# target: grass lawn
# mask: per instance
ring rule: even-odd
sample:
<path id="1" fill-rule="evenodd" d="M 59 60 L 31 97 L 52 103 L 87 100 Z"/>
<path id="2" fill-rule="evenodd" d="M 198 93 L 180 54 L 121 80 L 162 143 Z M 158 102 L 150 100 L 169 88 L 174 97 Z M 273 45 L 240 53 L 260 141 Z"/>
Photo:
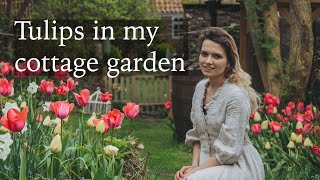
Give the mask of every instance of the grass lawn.
<path id="1" fill-rule="evenodd" d="M 157 120 L 152 120 L 145 118 L 139 118 L 133 121 L 133 127 L 134 130 L 133 135 L 137 138 L 139 142 L 143 143 L 144 145 L 143 155 L 146 155 L 148 151 L 150 154 L 149 165 L 150 173 L 158 175 L 156 179 L 172 180 L 175 173 L 178 170 L 184 165 L 191 165 L 192 155 L 191 150 L 186 145 L 182 143 L 178 143 L 173 137 L 173 133 L 172 129 L 168 125 L 169 121 L 164 119 L 165 120 L 155 119 Z M 121 129 L 117 130 L 117 138 L 127 135 L 128 129 L 130 125 L 130 119 L 125 118 L 122 124 Z M 77 127 L 75 119 L 77 119 L 76 114 L 72 114 L 68 123 L 73 124 Z M 84 118 L 85 122 L 89 117 L 89 115 L 85 115 Z"/>

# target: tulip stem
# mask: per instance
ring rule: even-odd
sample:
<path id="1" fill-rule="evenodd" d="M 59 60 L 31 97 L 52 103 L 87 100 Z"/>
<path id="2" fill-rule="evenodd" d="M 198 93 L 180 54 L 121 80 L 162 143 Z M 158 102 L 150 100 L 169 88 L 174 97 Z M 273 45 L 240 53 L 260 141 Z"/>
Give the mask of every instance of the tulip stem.
<path id="1" fill-rule="evenodd" d="M 112 146 L 113 138 L 113 129 L 115 128 L 111 127 L 111 144 Z"/>
<path id="2" fill-rule="evenodd" d="M 54 163 L 54 155 L 52 152 L 51 157 L 51 174 L 52 180 L 54 180 L 54 173 L 53 169 Z"/>

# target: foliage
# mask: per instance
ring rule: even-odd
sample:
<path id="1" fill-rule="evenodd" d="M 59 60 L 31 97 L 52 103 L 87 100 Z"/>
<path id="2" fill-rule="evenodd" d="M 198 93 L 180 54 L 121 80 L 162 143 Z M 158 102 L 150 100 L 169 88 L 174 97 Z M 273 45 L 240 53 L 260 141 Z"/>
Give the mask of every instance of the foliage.
<path id="1" fill-rule="evenodd" d="M 162 58 L 169 58 L 171 57 L 169 56 L 173 54 L 174 50 L 174 49 L 171 44 L 164 42 L 159 44 L 158 44 L 155 49 L 157 53 L 157 60 L 160 60 Z M 167 57 L 168 55 L 169 57 Z"/>
<path id="2" fill-rule="evenodd" d="M 319 134 L 320 116 L 319 110 L 311 104 L 306 106 L 301 102 L 295 103 L 290 101 L 288 104 L 283 110 L 279 110 L 279 103 L 274 104 L 267 99 L 271 95 L 267 93 L 265 97 L 265 104 L 259 108 L 258 112 L 253 112 L 251 116 L 250 125 L 251 125 L 250 138 L 254 145 L 258 150 L 262 158 L 266 172 L 266 179 L 316 179 L 320 178 L 320 154 L 316 155 L 316 145 L 320 144 Z M 279 100 L 276 96 L 271 98 L 278 99 Z"/>

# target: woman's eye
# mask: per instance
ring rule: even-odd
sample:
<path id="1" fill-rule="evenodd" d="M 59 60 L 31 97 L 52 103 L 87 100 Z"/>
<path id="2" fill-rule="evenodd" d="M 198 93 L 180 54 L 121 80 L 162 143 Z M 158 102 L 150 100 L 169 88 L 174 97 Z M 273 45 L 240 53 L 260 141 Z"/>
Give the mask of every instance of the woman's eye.
<path id="1" fill-rule="evenodd" d="M 216 59 L 218 59 L 223 58 L 219 55 L 214 55 L 213 57 Z"/>
<path id="2" fill-rule="evenodd" d="M 201 52 L 201 56 L 206 57 L 208 54 L 205 52 Z"/>

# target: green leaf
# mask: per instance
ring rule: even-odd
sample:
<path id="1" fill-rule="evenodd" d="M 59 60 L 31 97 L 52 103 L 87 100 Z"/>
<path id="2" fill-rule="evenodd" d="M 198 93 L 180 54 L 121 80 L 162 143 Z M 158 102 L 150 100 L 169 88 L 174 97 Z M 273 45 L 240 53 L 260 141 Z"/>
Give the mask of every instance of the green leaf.
<path id="1" fill-rule="evenodd" d="M 105 176 L 103 168 L 99 168 L 97 172 L 94 176 L 93 180 L 104 180 L 105 178 Z"/>

